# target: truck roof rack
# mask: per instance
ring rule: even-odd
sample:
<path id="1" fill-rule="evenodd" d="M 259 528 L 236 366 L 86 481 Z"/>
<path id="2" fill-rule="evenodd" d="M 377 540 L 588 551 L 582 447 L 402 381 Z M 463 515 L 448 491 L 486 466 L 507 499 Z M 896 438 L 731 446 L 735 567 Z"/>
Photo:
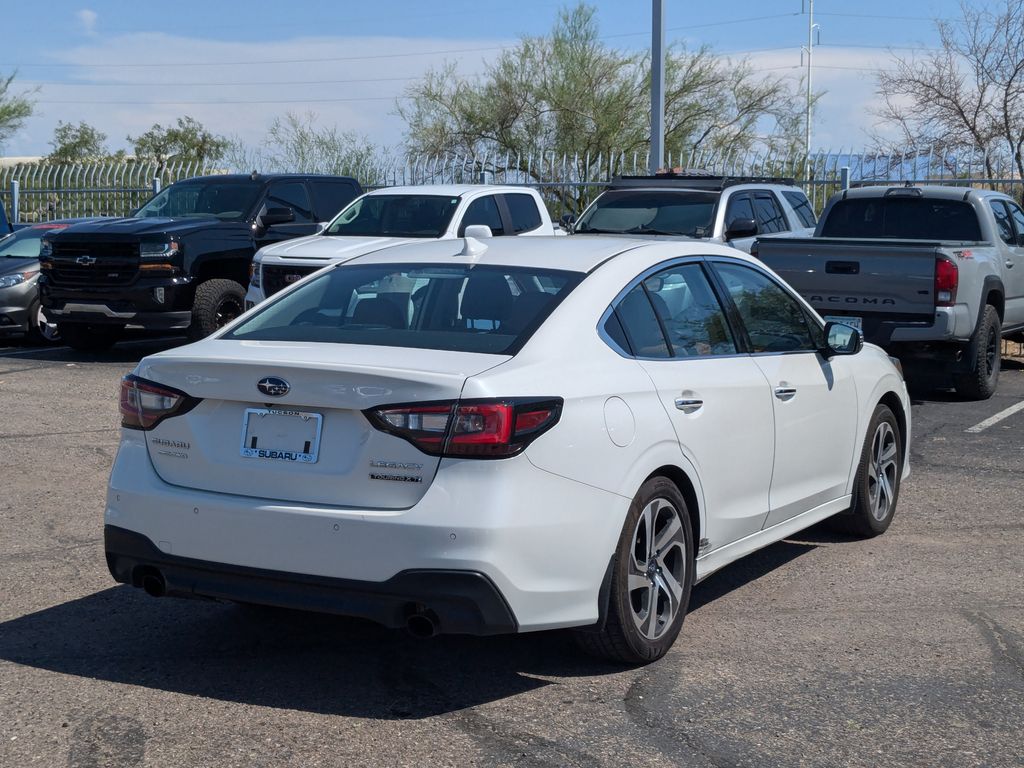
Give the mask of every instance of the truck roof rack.
<path id="1" fill-rule="evenodd" d="M 614 176 L 607 189 L 619 189 L 661 187 L 679 187 L 691 189 L 720 191 L 728 187 L 743 184 L 766 184 L 795 185 L 795 179 L 791 177 L 747 176 L 728 176 L 718 175 L 699 169 L 675 169 L 659 172 L 653 175 L 626 175 Z"/>

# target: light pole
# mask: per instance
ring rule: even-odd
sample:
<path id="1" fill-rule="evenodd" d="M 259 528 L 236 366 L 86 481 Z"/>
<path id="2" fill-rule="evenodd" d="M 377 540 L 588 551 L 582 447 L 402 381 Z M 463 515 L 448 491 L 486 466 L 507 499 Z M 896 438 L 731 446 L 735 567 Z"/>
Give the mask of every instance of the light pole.
<path id="1" fill-rule="evenodd" d="M 665 33 L 663 0 L 652 0 L 651 80 L 651 133 L 649 163 L 649 171 L 652 175 L 661 168 L 664 160 L 664 116 L 665 100 L 664 95 L 665 55 L 664 51 Z"/>
<path id="2" fill-rule="evenodd" d="M 808 34 L 807 45 L 802 48 L 802 52 L 806 52 L 807 61 L 805 120 L 805 177 L 809 177 L 811 146 L 812 114 L 812 102 L 813 98 L 812 87 L 814 39 L 815 32 L 820 32 L 820 27 L 814 23 L 814 0 L 807 0 L 808 22 Z"/>

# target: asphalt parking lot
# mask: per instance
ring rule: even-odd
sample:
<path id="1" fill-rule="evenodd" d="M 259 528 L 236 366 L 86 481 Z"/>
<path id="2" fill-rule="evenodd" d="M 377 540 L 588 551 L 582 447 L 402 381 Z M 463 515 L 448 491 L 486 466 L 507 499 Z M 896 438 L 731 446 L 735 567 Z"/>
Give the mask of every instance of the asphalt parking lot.
<path id="1" fill-rule="evenodd" d="M 1024 401 L 1024 364 L 1007 359 L 997 395 L 987 402 L 965 403 L 939 391 L 914 398 L 913 475 L 903 487 L 897 516 L 888 534 L 870 541 L 851 540 L 817 527 L 734 564 L 697 586 L 681 640 L 663 661 L 638 670 L 612 667 L 584 658 L 562 632 L 487 639 L 445 637 L 426 640 L 339 618 L 156 598 L 111 582 L 101 549 L 105 481 L 117 447 L 117 382 L 141 356 L 174 342 L 128 343 L 97 359 L 62 349 L 0 348 L 0 443 L 4 453 L 0 507 L 0 766 L 470 766 L 1024 766 L 1024 409 L 979 429 L 988 419 Z"/>

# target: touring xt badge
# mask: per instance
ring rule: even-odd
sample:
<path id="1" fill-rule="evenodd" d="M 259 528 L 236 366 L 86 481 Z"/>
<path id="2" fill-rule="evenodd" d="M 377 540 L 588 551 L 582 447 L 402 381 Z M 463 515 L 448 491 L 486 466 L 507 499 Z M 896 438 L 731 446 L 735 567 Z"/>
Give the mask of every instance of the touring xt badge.
<path id="1" fill-rule="evenodd" d="M 372 470 L 369 474 L 370 479 L 377 480 L 416 483 L 422 483 L 423 479 L 421 475 L 405 474 L 401 472 L 415 472 L 423 469 L 423 464 L 410 462 L 399 462 L 379 460 L 370 460 L 370 466 Z"/>

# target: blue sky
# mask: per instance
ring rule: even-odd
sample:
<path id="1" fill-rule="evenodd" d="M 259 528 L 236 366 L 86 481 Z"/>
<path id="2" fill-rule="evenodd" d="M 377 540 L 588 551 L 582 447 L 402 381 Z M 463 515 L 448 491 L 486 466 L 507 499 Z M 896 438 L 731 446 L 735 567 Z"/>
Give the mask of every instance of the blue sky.
<path id="1" fill-rule="evenodd" d="M 181 0 L 175 3 L 49 0 L 45 3 L 8 3 L 1 13 L 0 75 L 18 69 L 15 89 L 39 86 L 37 115 L 0 150 L 4 156 L 45 155 L 56 121 L 88 121 L 108 134 L 111 149 L 126 147 L 125 137 L 188 113 L 216 132 L 258 143 L 275 116 L 289 112 L 315 112 L 319 122 L 364 134 L 385 145 L 400 144 L 403 123 L 394 113 L 394 99 L 428 68 L 451 60 L 466 74 L 480 73 L 499 51 L 522 35 L 546 33 L 566 3 L 549 0 L 450 0 L 435 4 L 387 0 L 359 3 L 298 0 L 271 3 Z M 931 17 L 957 18 L 958 0 L 859 0 L 815 0 L 816 20 L 821 26 L 821 45 L 815 52 L 815 85 L 827 90 L 816 115 L 814 147 L 860 147 L 873 123 L 874 71 L 889 61 L 889 49 L 926 48 L 937 45 Z M 806 42 L 807 16 L 801 14 L 801 0 L 732 0 L 728 3 L 664 0 L 668 40 L 695 45 L 706 43 L 722 54 L 746 58 L 764 74 L 800 77 L 800 46 Z M 595 0 L 602 35 L 614 48 L 639 49 L 649 46 L 651 0 Z"/>

